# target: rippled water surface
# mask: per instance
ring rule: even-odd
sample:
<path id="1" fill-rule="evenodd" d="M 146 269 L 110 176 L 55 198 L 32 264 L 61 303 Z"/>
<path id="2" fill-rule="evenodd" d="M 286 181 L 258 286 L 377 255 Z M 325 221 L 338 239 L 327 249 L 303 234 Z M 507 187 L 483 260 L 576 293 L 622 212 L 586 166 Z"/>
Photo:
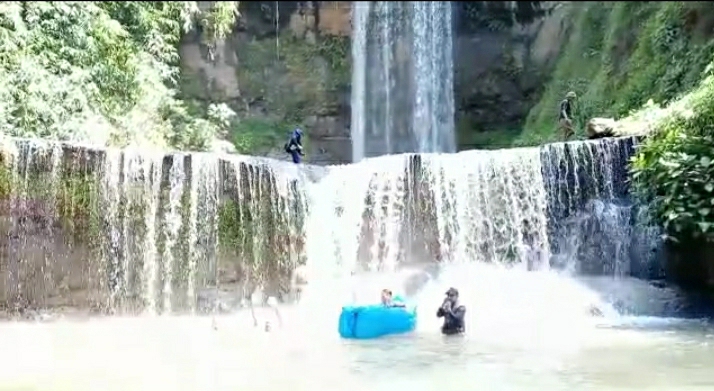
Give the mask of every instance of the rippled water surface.
<path id="1" fill-rule="evenodd" d="M 429 308 L 437 295 L 423 297 L 420 326 L 414 334 L 371 341 L 341 341 L 337 335 L 333 308 L 307 307 L 282 307 L 283 325 L 267 333 L 253 326 L 251 316 L 246 312 L 220 317 L 160 317 L 65 320 L 48 323 L 0 323 L 0 390 L 215 390 L 412 390 L 416 391 L 481 389 L 492 390 L 673 390 L 714 389 L 714 340 L 712 328 L 702 321 L 669 318 L 608 316 L 596 320 L 573 310 L 582 300 L 575 297 L 580 286 L 569 280 L 547 277 L 524 277 L 510 272 L 492 274 L 475 281 L 473 290 L 462 289 L 462 296 L 470 295 L 467 336 L 443 338 Z M 278 323 L 269 309 L 260 309 L 257 314 L 261 323 L 267 320 Z M 510 280 L 510 288 L 477 295 L 505 282 Z M 440 292 L 441 286 L 435 286 L 433 292 Z"/>

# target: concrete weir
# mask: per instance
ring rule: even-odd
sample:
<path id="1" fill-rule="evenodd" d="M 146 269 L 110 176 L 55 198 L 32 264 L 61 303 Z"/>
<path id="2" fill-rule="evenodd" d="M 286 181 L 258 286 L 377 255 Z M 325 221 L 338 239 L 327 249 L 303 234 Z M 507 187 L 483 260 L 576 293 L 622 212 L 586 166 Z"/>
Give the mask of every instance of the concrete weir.
<path id="1" fill-rule="evenodd" d="M 366 270 L 396 270 L 408 265 L 438 262 L 486 262 L 533 269 L 559 267 L 586 273 L 627 274 L 648 261 L 622 249 L 652 245 L 655 232 L 634 229 L 634 209 L 627 205 L 626 167 L 634 139 L 607 139 L 492 151 L 468 151 L 452 154 L 404 154 L 370 158 L 350 165 L 319 167 L 246 156 L 105 149 L 45 141 L 18 139 L 4 144 L 0 170 L 1 228 L 7 232 L 0 254 L 0 305 L 12 310 L 35 308 L 76 307 L 135 313 L 166 313 L 214 310 L 220 305 L 236 306 L 256 291 L 288 301 L 292 296 L 296 267 L 335 264 L 335 274 Z M 608 246 L 599 244 L 607 231 Z"/>
<path id="2" fill-rule="evenodd" d="M 0 254 L 0 303 L 11 309 L 41 307 L 74 306 L 116 310 L 160 312 L 195 310 L 203 291 L 217 289 L 221 284 L 249 295 L 258 285 L 273 293 L 282 292 L 289 279 L 289 273 L 299 261 L 304 232 L 301 226 L 306 210 L 303 182 L 315 181 L 320 177 L 319 167 L 297 166 L 267 159 L 197 153 L 160 153 L 152 151 L 101 149 L 71 144 L 19 139 L 5 144 L 0 180 L 2 227 L 7 233 Z"/>

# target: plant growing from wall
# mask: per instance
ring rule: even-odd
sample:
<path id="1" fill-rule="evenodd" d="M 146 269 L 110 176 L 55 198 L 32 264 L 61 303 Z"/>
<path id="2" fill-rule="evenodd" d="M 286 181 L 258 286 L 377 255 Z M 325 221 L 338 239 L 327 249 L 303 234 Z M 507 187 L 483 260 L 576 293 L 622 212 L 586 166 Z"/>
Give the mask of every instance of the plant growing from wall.
<path id="1" fill-rule="evenodd" d="M 99 189 L 96 177 L 89 172 L 75 172 L 63 171 L 54 183 L 50 182 L 47 173 L 32 168 L 25 177 L 11 171 L 15 168 L 9 166 L 9 162 L 3 160 L 0 164 L 0 201 L 6 202 L 9 207 L 13 197 L 21 197 L 25 200 L 29 200 L 32 207 L 40 207 L 46 213 L 53 213 L 45 217 L 59 224 L 74 240 L 78 240 L 94 250 L 100 242 L 101 228 L 101 217 L 99 205 Z"/>
<path id="2" fill-rule="evenodd" d="M 87 173 L 68 173 L 61 176 L 55 202 L 57 206 L 57 217 L 61 219 L 63 226 L 78 239 L 83 239 L 87 245 L 94 247 L 100 243 L 101 229 L 101 222 L 99 202 L 99 187 L 95 176 Z"/>
<path id="3" fill-rule="evenodd" d="M 692 238 L 714 239 L 714 77 L 710 73 L 697 90 L 683 100 L 682 110 L 677 110 L 661 124 L 655 135 L 649 138 L 638 148 L 637 153 L 632 159 L 631 172 L 635 193 L 644 201 L 649 203 L 656 219 L 665 229 L 668 236 L 674 240 L 684 240 Z"/>

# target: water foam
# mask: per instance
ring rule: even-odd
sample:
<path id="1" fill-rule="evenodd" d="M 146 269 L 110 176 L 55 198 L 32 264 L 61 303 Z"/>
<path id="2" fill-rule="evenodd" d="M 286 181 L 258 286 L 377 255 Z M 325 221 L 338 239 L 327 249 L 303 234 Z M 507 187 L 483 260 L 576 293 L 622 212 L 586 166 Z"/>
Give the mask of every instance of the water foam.
<path id="1" fill-rule="evenodd" d="M 440 325 L 434 314 L 450 285 L 461 289 L 463 302 L 468 306 L 469 334 L 484 336 L 509 344 L 541 340 L 549 336 L 554 340 L 594 323 L 589 309 L 595 305 L 608 316 L 615 316 L 616 312 L 599 298 L 597 293 L 566 275 L 549 270 L 549 246 L 546 215 L 547 195 L 542 181 L 540 151 L 534 148 L 495 151 L 477 151 L 448 155 L 395 155 L 365 160 L 357 164 L 333 168 L 310 192 L 314 206 L 306 224 L 308 285 L 302 305 L 316 319 L 323 319 L 326 324 L 334 325 L 334 308 L 347 303 L 365 304 L 376 302 L 381 289 L 388 287 L 399 294 L 414 293 L 409 299 L 417 303 L 420 313 L 419 333 L 437 333 Z M 434 258 L 412 261 L 414 235 L 420 235 L 419 245 L 437 250 L 428 252 Z M 433 269 L 435 259 L 441 259 L 440 267 Z"/>

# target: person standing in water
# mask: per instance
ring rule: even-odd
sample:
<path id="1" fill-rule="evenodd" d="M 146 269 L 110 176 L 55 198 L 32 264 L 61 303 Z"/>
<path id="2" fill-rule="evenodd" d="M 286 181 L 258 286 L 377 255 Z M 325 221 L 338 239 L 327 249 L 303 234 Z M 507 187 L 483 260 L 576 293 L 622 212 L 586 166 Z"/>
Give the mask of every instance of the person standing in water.
<path id="1" fill-rule="evenodd" d="M 574 91 L 569 91 L 566 95 L 564 100 L 560 102 L 559 111 L 559 127 L 563 135 L 563 140 L 566 141 L 574 135 L 574 131 L 572 119 L 572 109 L 573 103 L 577 97 Z"/>
<path id="2" fill-rule="evenodd" d="M 461 305 L 458 301 L 459 294 L 458 290 L 452 287 L 446 293 L 446 297 L 443 302 L 441 307 L 437 311 L 437 317 L 445 319 L 441 329 L 442 334 L 447 335 L 453 335 L 463 333 L 465 330 L 465 323 L 464 319 L 466 310 L 465 306 Z"/>

